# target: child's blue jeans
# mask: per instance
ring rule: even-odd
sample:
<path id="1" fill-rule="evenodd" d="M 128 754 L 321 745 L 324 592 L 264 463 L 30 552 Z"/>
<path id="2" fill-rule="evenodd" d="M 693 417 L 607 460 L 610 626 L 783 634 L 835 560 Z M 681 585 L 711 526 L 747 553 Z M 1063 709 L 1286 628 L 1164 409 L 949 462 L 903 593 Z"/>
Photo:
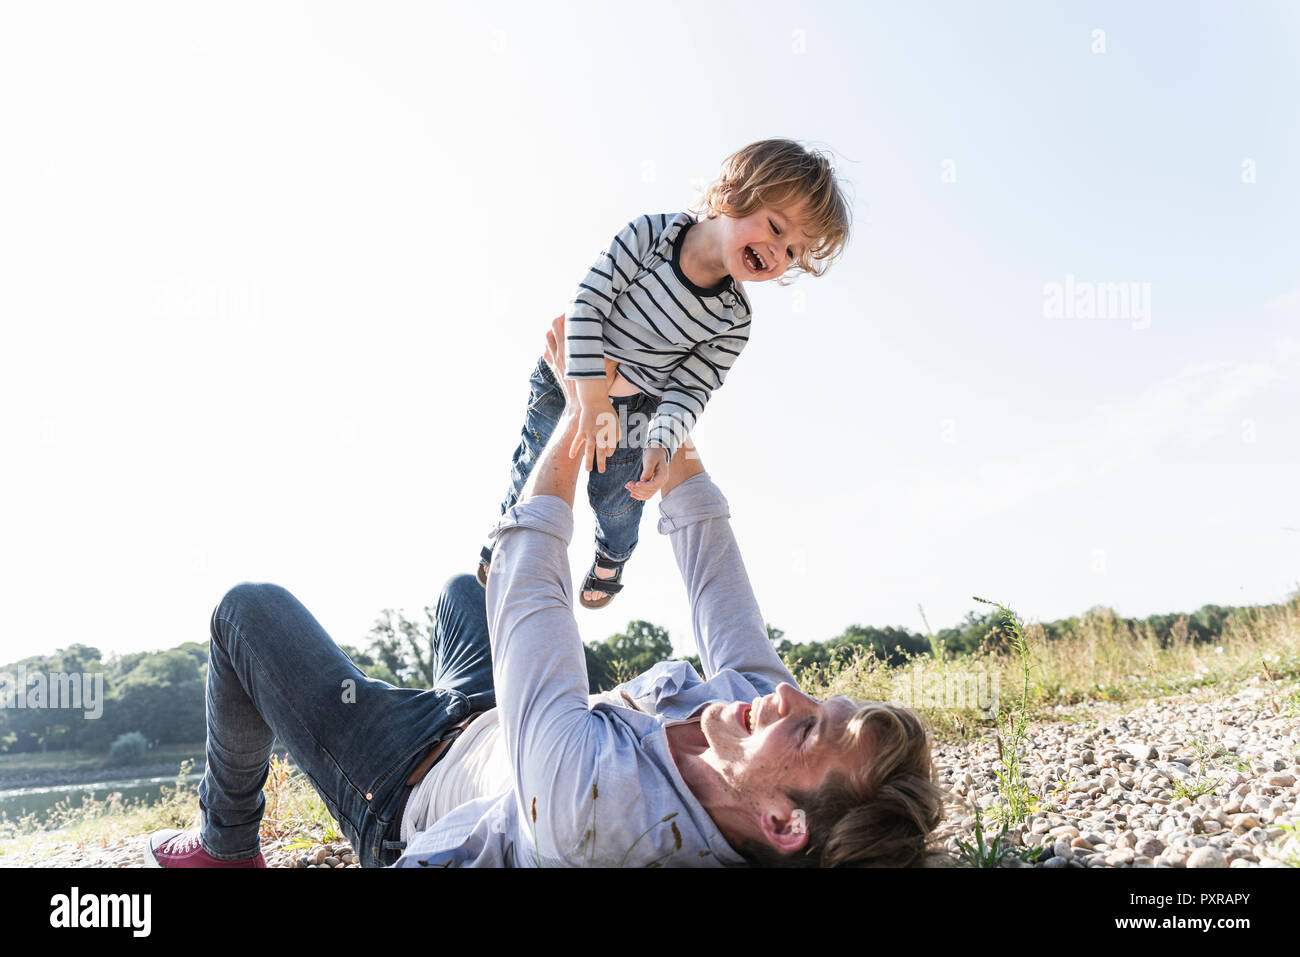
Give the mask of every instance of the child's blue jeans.
<path id="1" fill-rule="evenodd" d="M 610 559 L 620 562 L 629 559 L 637 544 L 643 502 L 633 498 L 624 486 L 627 482 L 640 480 L 645 439 L 649 423 L 657 407 L 657 400 L 640 392 L 631 396 L 610 398 L 619 418 L 619 437 L 617 449 L 606 461 L 604 474 L 592 467 L 587 484 L 589 501 L 595 516 L 595 545 Z M 540 359 L 530 378 L 530 394 L 520 441 L 513 455 L 509 488 L 501 506 L 502 513 L 516 503 L 531 471 L 559 421 L 565 407 L 564 392 L 545 360 Z"/>

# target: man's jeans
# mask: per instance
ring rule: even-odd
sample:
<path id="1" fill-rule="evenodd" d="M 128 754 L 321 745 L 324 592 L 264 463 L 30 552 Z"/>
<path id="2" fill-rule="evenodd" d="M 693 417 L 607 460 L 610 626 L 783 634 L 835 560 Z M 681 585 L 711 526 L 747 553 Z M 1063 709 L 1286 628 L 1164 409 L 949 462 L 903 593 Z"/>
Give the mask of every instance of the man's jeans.
<path id="1" fill-rule="evenodd" d="M 283 742 L 339 824 L 363 866 L 386 866 L 398 858 L 403 844 L 384 839 L 403 795 L 405 781 L 431 746 L 468 715 L 495 707 L 484 590 L 471 575 L 449 579 L 436 605 L 432 689 L 399 688 L 363 674 L 297 599 L 279 585 L 242 583 L 229 591 L 212 614 L 206 706 L 206 770 L 199 788 L 202 845 L 214 858 L 234 860 L 252 857 L 259 849 L 258 831 L 265 804 L 263 793 L 273 736 Z"/>
<path id="2" fill-rule="evenodd" d="M 643 455 L 649 423 L 658 405 L 654 398 L 638 393 L 631 396 L 609 398 L 620 421 L 618 447 L 606 461 L 604 474 L 593 465 L 587 482 L 589 502 L 595 515 L 595 545 L 608 557 L 617 561 L 628 560 L 637 545 L 643 502 L 633 498 L 624 486 L 627 482 L 640 480 Z M 520 442 L 513 455 L 509 487 L 501 506 L 502 514 L 517 502 L 528 477 L 557 425 L 565 407 L 564 392 L 543 358 L 530 376 L 530 395 Z"/>

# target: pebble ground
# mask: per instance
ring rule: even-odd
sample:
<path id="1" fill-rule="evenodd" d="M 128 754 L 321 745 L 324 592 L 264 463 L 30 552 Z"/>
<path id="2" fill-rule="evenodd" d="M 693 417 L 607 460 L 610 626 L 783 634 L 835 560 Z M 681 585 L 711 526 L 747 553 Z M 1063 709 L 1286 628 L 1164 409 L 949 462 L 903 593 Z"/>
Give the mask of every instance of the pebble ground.
<path id="1" fill-rule="evenodd" d="M 1133 706 L 1091 702 L 1060 711 L 1064 720 L 1032 724 L 1023 751 L 1022 773 L 1040 805 L 1023 823 L 1008 832 L 1018 853 L 1003 859 L 1003 866 L 1070 867 L 1300 867 L 1297 802 L 1300 787 L 1300 719 L 1296 690 L 1256 680 L 1230 695 L 1210 689 Z M 984 810 L 999 805 L 996 771 L 1000 764 L 995 740 L 986 738 L 965 744 L 943 744 L 934 750 L 939 779 L 951 794 L 947 817 L 937 833 L 940 845 L 956 856 L 958 839 L 973 842 L 976 804 Z M 1036 862 L 1023 860 L 1033 848 L 1042 847 Z"/>

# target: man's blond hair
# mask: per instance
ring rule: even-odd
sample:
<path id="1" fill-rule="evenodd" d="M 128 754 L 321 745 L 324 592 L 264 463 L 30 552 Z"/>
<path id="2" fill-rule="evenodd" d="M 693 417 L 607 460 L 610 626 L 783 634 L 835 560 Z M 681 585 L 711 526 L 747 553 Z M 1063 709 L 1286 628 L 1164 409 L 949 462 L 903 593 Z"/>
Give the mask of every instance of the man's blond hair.
<path id="1" fill-rule="evenodd" d="M 794 226 L 813 238 L 790 265 L 818 277 L 838 258 L 848 240 L 851 223 L 850 207 L 836 178 L 830 156 L 820 151 L 808 149 L 789 139 L 768 139 L 753 143 L 734 153 L 723 162 L 719 177 L 705 189 L 698 211 L 710 219 L 720 215 L 742 218 L 763 207 L 778 208 L 807 199 L 802 221 Z M 787 284 L 783 277 L 777 284 Z"/>

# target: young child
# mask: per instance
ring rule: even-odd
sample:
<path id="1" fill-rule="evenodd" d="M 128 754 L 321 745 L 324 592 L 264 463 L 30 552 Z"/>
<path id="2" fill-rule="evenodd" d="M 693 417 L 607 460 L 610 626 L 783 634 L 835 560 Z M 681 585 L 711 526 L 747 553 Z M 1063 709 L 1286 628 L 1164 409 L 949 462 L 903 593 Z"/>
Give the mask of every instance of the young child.
<path id="1" fill-rule="evenodd" d="M 821 275 L 839 255 L 849 237 L 849 209 L 827 157 L 784 138 L 755 142 L 729 157 L 701 200 L 702 220 L 688 212 L 644 215 L 625 225 L 593 265 L 565 312 L 565 378 L 577 380 L 582 422 L 569 455 L 583 455 L 589 475 L 588 496 L 596 518 L 596 555 L 582 586 L 581 603 L 588 608 L 605 607 L 621 589 L 622 568 L 636 547 L 643 503 L 663 487 L 670 463 L 748 340 L 751 310 L 741 283 L 782 279 L 790 269 Z M 563 392 L 543 358 L 534 370 L 521 440 L 513 456 L 510 485 L 500 511 L 513 506 L 564 408 Z M 485 585 L 492 554 L 486 546 L 480 552 L 479 581 Z"/>

